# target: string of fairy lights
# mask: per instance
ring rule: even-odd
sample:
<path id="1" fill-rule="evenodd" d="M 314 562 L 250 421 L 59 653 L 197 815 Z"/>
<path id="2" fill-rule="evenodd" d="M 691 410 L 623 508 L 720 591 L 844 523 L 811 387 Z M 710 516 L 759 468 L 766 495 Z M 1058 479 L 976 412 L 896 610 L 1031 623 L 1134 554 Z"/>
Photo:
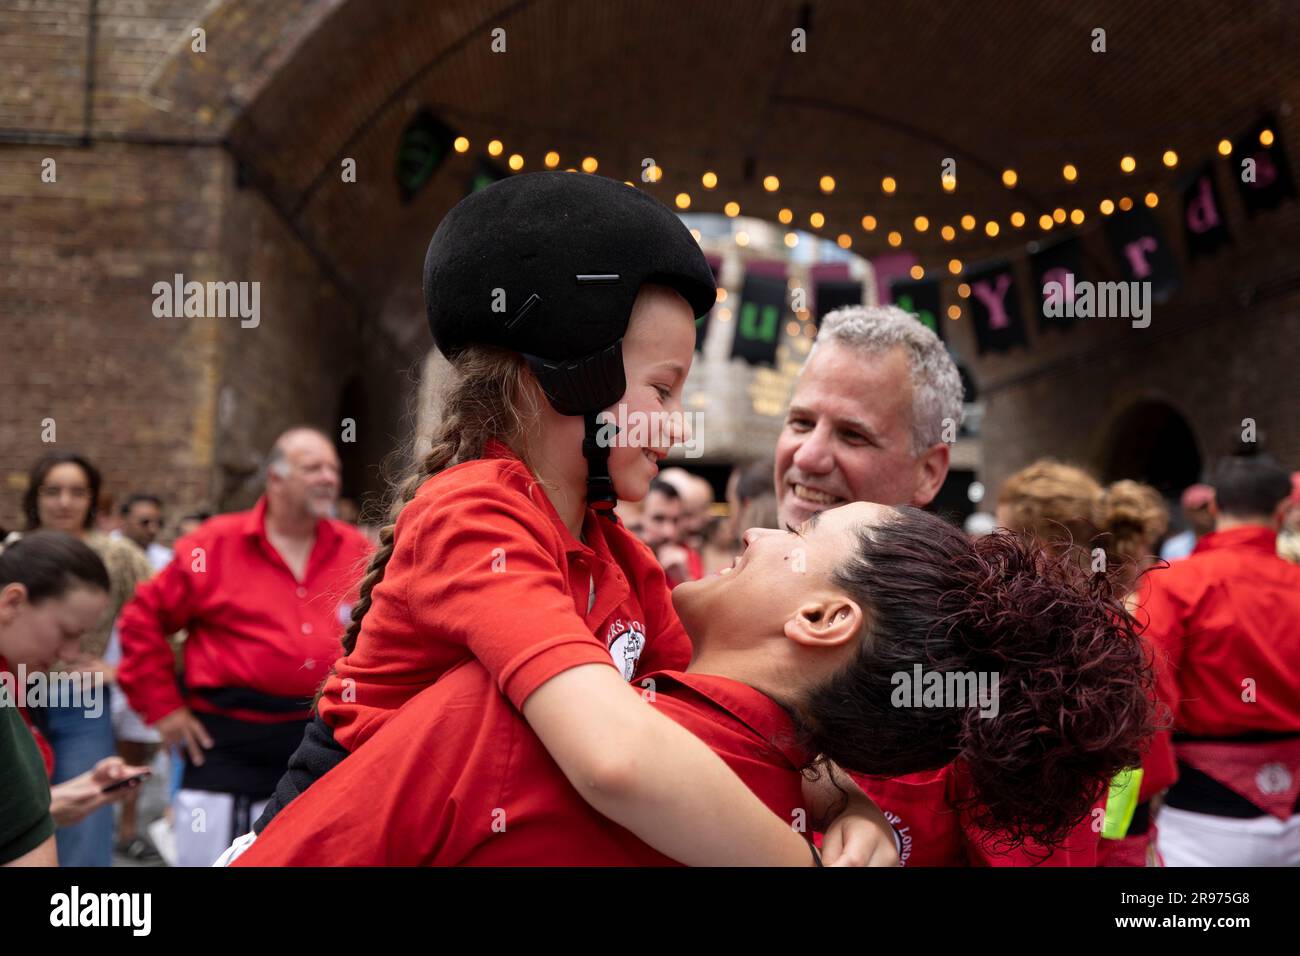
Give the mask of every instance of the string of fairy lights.
<path id="1" fill-rule="evenodd" d="M 954 242 L 960 234 L 980 231 L 990 240 L 1009 233 L 998 219 L 985 219 L 982 225 L 973 213 L 964 213 L 953 223 L 938 224 L 936 231 L 944 242 Z M 1038 216 L 1037 225 L 1043 235 L 1067 224 L 1082 226 L 1089 218 L 1083 206 L 1059 206 Z M 1097 211 L 1104 217 L 1132 210 L 1138 201 L 1150 208 L 1156 208 L 1161 200 L 1156 190 L 1149 190 L 1137 199 L 1127 193 L 1115 199 L 1106 196 L 1097 203 Z M 600 169 L 597 157 L 585 154 L 575 166 L 566 167 L 567 171 L 594 174 Z M 925 214 L 914 215 L 909 227 L 918 235 L 927 235 L 937 222 Z M 884 228 L 876 215 L 866 212 L 857 223 L 866 234 L 874 234 Z M 817 190 L 826 197 L 834 194 L 839 185 L 833 175 L 825 174 L 818 177 Z M 766 174 L 761 181 L 762 190 L 774 196 L 780 193 L 784 185 L 776 174 Z M 1009 166 L 1001 171 L 1001 184 L 1010 191 L 1020 186 L 1020 174 Z M 1030 225 L 1029 215 L 1017 209 L 1006 218 L 1010 229 L 1021 230 Z M 1123 176 L 1134 175 L 1139 165 L 1135 156 L 1126 152 L 1117 163 Z M 1069 161 L 1060 168 L 1061 179 L 1070 186 L 1080 180 L 1079 167 Z M 1173 148 L 1163 150 L 1158 162 L 1167 170 L 1177 169 L 1181 157 Z M 698 176 L 703 189 L 710 192 L 718 188 L 720 180 L 716 171 L 706 170 Z M 815 232 L 826 227 L 826 214 L 814 209 L 807 214 L 807 226 Z M 660 183 L 665 171 L 653 162 L 642 171 L 645 183 Z M 890 248 L 902 248 L 906 237 L 900 228 L 890 228 L 884 235 Z M 888 174 L 880 179 L 880 191 L 886 197 L 896 195 L 899 180 Z M 679 211 L 690 211 L 694 199 L 685 189 L 674 196 L 673 203 Z M 512 172 L 522 172 L 527 162 L 520 152 L 511 152 L 505 162 Z M 782 225 L 794 227 L 795 213 L 789 205 L 780 206 L 776 218 Z M 954 255 L 943 266 L 952 277 L 960 277 L 966 265 Z M 546 169 L 561 168 L 561 154 L 553 150 L 546 152 L 541 162 Z M 722 204 L 723 215 L 735 219 L 742 214 L 741 204 L 733 199 Z M 940 175 L 941 188 L 948 193 L 955 192 L 959 184 L 955 173 Z M 506 152 L 502 140 L 493 137 L 486 146 L 489 156 L 500 157 Z M 1221 138 L 1215 146 L 1218 156 L 1230 157 L 1235 147 L 1229 138 Z M 853 245 L 853 235 L 842 231 L 833 238 L 837 246 L 848 251 Z M 1276 134 L 1266 127 L 1258 133 L 1259 144 L 1266 148 L 1273 146 Z M 472 145 L 467 136 L 456 136 L 452 146 L 457 153 L 467 153 Z M 788 249 L 798 245 L 798 233 L 791 228 L 782 238 Z M 908 271 L 912 279 L 924 279 L 928 271 L 918 263 Z M 748 245 L 749 235 L 741 229 L 732 238 L 741 247 Z M 956 288 L 960 297 L 969 298 L 970 285 L 962 281 Z M 962 314 L 959 305 L 948 307 L 949 318 L 956 319 Z M 624 179 L 625 184 L 635 187 L 636 183 Z"/>

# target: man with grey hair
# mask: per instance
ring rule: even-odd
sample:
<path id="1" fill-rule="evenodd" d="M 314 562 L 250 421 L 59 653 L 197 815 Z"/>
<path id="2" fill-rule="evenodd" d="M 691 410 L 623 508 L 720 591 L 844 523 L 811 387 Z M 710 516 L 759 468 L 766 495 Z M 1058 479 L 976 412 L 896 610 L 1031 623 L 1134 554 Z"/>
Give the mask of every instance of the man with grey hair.
<path id="1" fill-rule="evenodd" d="M 796 528 L 816 513 L 852 501 L 923 506 L 935 497 L 947 476 L 950 448 L 944 438 L 954 438 L 962 413 L 962 384 L 956 367 L 940 339 L 912 315 L 895 306 L 853 306 L 832 311 L 823 319 L 814 347 L 798 379 L 776 450 L 775 481 L 782 523 Z"/>
<path id="2" fill-rule="evenodd" d="M 824 318 L 815 345 L 799 377 L 777 447 L 775 474 L 781 521 L 796 530 L 814 514 L 853 501 L 922 506 L 932 501 L 948 475 L 950 445 L 961 419 L 963 391 L 958 370 L 939 338 L 914 316 L 894 306 L 854 306 L 833 311 Z M 1091 819 L 1085 819 L 1064 846 L 1053 851 L 1032 844 L 1003 851 L 998 836 L 978 829 L 970 812 L 968 779 L 952 764 L 940 769 L 891 779 L 858 779 L 859 786 L 877 803 L 896 830 L 902 865 L 1095 866 L 1098 835 L 1091 830 Z"/>
<path id="3" fill-rule="evenodd" d="M 167 745 L 181 747 L 186 765 L 174 807 L 176 857 L 179 865 L 209 865 L 259 815 L 304 732 L 313 695 L 340 652 L 340 640 L 370 545 L 357 529 L 332 517 L 340 488 L 340 464 L 331 439 L 317 429 L 296 426 L 279 436 L 267 458 L 265 493 L 251 511 L 215 516 L 176 542 L 175 559 L 154 578 L 139 587 L 118 620 L 123 656 L 117 677 L 132 706 L 157 730 Z M 183 683 L 178 681 L 167 636 L 185 627 Z"/>

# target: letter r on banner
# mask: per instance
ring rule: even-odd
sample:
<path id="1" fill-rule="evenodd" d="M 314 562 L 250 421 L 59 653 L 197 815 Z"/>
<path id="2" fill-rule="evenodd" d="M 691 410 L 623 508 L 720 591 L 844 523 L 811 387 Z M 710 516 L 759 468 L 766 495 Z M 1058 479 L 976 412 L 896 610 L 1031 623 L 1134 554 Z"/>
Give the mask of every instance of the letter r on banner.
<path id="1" fill-rule="evenodd" d="M 1153 272 L 1147 260 L 1146 255 L 1154 252 L 1158 247 L 1158 242 L 1153 236 L 1147 235 L 1125 245 L 1124 250 L 1135 279 L 1144 279 Z"/>

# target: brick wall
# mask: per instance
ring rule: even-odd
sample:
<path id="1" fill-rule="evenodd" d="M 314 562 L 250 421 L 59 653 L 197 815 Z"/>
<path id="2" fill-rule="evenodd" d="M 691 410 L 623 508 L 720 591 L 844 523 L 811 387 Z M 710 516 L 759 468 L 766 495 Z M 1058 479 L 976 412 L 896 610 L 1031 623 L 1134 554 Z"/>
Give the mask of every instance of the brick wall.
<path id="1" fill-rule="evenodd" d="M 381 336 L 368 335 L 357 308 L 310 247 L 258 190 L 241 184 L 236 162 L 211 128 L 213 110 L 178 108 L 157 97 L 157 77 L 176 68 L 176 54 L 195 23 L 238 28 L 241 4 L 212 5 L 196 0 L 100 0 L 95 26 L 95 85 L 89 145 L 79 140 L 86 127 L 85 90 L 89 22 L 86 2 L 41 1 L 0 5 L 0 125 L 9 135 L 0 155 L 0 303 L 4 342 L 0 354 L 0 526 L 20 526 L 20 499 L 31 463 L 51 448 L 81 451 L 99 466 L 112 496 L 146 489 L 163 495 L 173 516 L 196 507 L 245 507 L 257 495 L 256 473 L 275 434 L 292 423 L 313 423 L 338 438 L 345 384 L 359 413 L 356 445 L 348 449 L 354 496 L 376 491 L 381 483 L 366 463 L 379 460 L 391 445 L 410 385 L 391 371 L 403 364 Z M 260 283 L 260 324 L 244 329 L 237 318 L 155 318 L 152 285 L 180 273 L 188 280 Z M 56 182 L 41 182 L 42 162 L 54 159 Z M 53 419 L 56 443 L 42 442 L 43 421 Z M 286 22 L 292 13 L 286 3 L 275 15 Z"/>
<path id="2" fill-rule="evenodd" d="M 157 489 L 179 507 L 210 500 L 214 374 L 219 348 L 216 325 L 206 320 L 157 320 L 152 313 L 152 284 L 179 271 L 194 278 L 219 273 L 223 265 L 218 240 L 230 159 L 217 149 L 163 150 L 101 143 L 93 148 L 25 147 L 0 150 L 0 218 L 10 227 L 0 232 L 0 295 L 4 302 L 3 349 L 0 378 L 0 524 L 16 527 L 27 468 L 51 448 L 82 451 L 103 470 L 107 489 L 119 498 L 133 489 Z M 48 156 L 57 162 L 57 183 L 40 182 L 41 161 Z M 54 420 L 56 443 L 42 443 L 42 421 Z"/>

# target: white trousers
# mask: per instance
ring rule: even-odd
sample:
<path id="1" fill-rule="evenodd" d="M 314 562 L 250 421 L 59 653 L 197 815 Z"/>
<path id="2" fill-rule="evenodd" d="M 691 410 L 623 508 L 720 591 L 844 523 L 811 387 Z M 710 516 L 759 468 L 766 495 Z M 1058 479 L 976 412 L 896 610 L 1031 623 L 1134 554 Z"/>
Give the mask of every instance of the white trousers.
<path id="1" fill-rule="evenodd" d="M 253 801 L 246 797 L 218 792 L 182 789 L 177 792 L 174 802 L 174 830 L 177 866 L 186 867 L 207 867 L 213 865 L 239 836 L 252 830 L 252 823 L 261 815 L 270 799 Z"/>
<path id="2" fill-rule="evenodd" d="M 1300 814 L 1293 815 L 1287 822 L 1270 815 L 1247 819 L 1216 816 L 1164 806 L 1159 811 L 1157 845 L 1167 867 L 1220 866 L 1268 867 L 1300 867 Z"/>

